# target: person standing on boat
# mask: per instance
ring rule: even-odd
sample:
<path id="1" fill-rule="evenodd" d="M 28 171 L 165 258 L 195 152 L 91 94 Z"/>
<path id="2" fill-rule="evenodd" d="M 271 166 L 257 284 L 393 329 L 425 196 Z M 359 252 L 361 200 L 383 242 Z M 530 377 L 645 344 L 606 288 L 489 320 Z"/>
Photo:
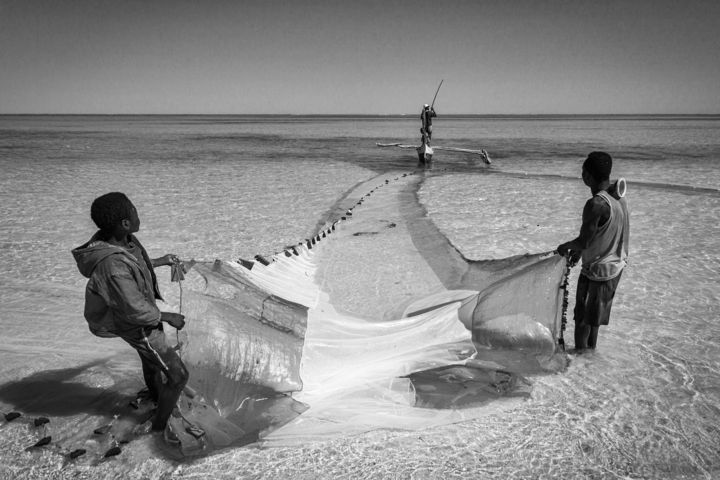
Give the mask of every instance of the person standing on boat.
<path id="1" fill-rule="evenodd" d="M 578 280 L 574 313 L 575 327 L 575 348 L 578 353 L 596 348 L 598 331 L 601 325 L 608 325 L 614 295 L 624 268 L 627 263 L 629 244 L 629 215 L 625 198 L 624 179 L 612 184 L 609 180 L 612 164 L 611 156 L 604 152 L 591 152 L 582 166 L 582 179 L 593 195 L 586 203 L 583 210 L 580 232 L 578 237 L 557 247 L 557 252 L 561 255 L 569 255 L 573 262 L 582 257 L 582 269 Z"/>
<path id="2" fill-rule="evenodd" d="M 422 124 L 421 130 L 421 134 L 427 136 L 427 141 L 429 145 L 432 135 L 432 118 L 437 116 L 434 108 L 427 104 L 424 104 L 422 111 L 420 116 Z"/>

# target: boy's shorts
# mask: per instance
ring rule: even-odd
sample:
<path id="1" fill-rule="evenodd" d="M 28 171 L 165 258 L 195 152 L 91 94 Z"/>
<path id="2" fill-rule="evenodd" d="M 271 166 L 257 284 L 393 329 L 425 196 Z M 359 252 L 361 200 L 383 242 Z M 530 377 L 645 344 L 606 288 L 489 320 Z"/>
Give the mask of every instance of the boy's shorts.
<path id="1" fill-rule="evenodd" d="M 597 281 L 588 279 L 585 275 L 581 274 L 578 280 L 574 318 L 577 325 L 585 324 L 583 325 L 595 326 L 608 325 L 609 321 L 612 304 L 616 289 L 622 275 L 622 271 L 619 275 L 612 279 L 604 281 Z"/>

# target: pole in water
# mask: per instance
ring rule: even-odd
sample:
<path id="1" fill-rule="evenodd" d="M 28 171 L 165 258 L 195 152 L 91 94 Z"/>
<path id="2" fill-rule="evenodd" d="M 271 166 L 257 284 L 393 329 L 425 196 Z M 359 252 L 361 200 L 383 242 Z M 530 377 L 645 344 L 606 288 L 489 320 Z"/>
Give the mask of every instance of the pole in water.
<path id="1" fill-rule="evenodd" d="M 442 79 L 435 93 L 433 100 L 431 104 L 431 110 L 434 106 L 434 104 L 440 89 L 444 80 L 445 79 Z"/>

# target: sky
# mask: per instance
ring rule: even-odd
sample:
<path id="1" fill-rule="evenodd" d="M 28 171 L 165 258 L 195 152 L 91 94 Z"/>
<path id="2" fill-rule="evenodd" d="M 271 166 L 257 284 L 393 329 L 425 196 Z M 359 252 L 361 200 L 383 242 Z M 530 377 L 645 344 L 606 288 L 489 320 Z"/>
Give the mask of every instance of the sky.
<path id="1" fill-rule="evenodd" d="M 415 114 L 423 103 L 431 103 L 438 84 L 443 81 L 435 106 L 439 114 L 720 114 L 720 0 L 194 0 L 0 0 L 0 114 L 28 113 L 129 114 Z"/>

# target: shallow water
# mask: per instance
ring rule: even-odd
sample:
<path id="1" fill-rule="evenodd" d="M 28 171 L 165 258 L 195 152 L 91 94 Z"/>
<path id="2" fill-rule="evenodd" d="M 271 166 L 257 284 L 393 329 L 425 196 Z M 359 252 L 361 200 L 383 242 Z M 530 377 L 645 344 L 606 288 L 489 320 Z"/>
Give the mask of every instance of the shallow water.
<path id="1" fill-rule="evenodd" d="M 574 358 L 567 373 L 535 378 L 532 398 L 508 411 L 489 411 L 484 419 L 417 432 L 380 431 L 297 448 L 237 449 L 181 465 L 142 452 L 142 444 L 132 445 L 126 455 L 96 466 L 81 463 L 62 470 L 57 454 L 24 451 L 38 433 L 24 423 L 0 425 L 0 478 L 38 478 L 52 474 L 93 478 L 139 478 L 168 474 L 175 478 L 282 478 L 459 478 L 476 477 L 517 478 L 568 477 L 712 478 L 718 474 L 720 435 L 720 326 L 720 289 L 720 194 L 720 121 L 716 118 L 582 118 L 438 118 L 436 144 L 488 150 L 495 163 L 488 169 L 467 155 L 436 155 L 436 167 L 418 194 L 433 221 L 468 258 L 496 258 L 527 252 L 547 251 L 577 234 L 582 206 L 589 193 L 578 178 L 581 159 L 592 149 L 607 149 L 617 159 L 613 177 L 624 176 L 629 180 L 628 200 L 631 214 L 631 260 L 617 293 L 610 326 L 602 328 L 598 353 Z M 94 378 L 99 387 L 112 380 L 112 371 L 129 372 L 134 358 L 120 342 L 92 337 L 81 318 L 84 280 L 76 271 L 69 250 L 87 240 L 94 230 L 87 214 L 93 198 L 112 189 L 126 192 L 139 208 L 142 222 L 140 236 L 153 256 L 172 251 L 184 258 L 233 259 L 278 251 L 309 236 L 343 193 L 382 170 L 415 168 L 414 152 L 376 148 L 374 142 L 413 142 L 416 118 L 174 117 L 0 117 L 0 240 L 1 308 L 0 385 L 46 370 L 74 367 L 110 355 L 114 362 Z M 177 290 L 166 271 L 158 272 L 170 308 L 177 306 Z M 24 408 L 0 396 L 2 411 Z M 572 346 L 572 325 L 565 334 Z"/>
<path id="2" fill-rule="evenodd" d="M 717 222 L 720 198 L 714 195 L 662 192 L 635 187 L 626 195 L 631 209 L 631 256 L 617 293 L 610 326 L 601 329 L 599 351 L 590 357 L 576 357 L 565 376 L 540 379 L 533 395 L 537 405 L 561 406 L 563 422 L 588 444 L 586 455 L 595 457 L 593 461 L 621 462 L 629 472 L 647 476 L 662 476 L 660 472 L 691 473 L 705 462 L 717 465 L 718 423 L 714 421 L 720 400 L 717 377 L 711 373 L 720 367 L 719 331 L 716 321 L 720 309 L 717 286 L 720 259 L 714 244 L 720 232 Z M 430 180 L 421 195 L 436 223 L 460 249 L 476 259 L 486 256 L 480 244 L 502 257 L 513 251 L 535 251 L 573 237 L 573 212 L 580 212 L 587 192 L 575 185 L 563 184 L 549 191 L 545 180 L 525 179 L 522 184 L 495 178 L 470 179 L 446 176 Z M 470 197 L 473 191 L 482 190 L 484 197 L 472 208 L 458 204 L 449 207 L 441 193 L 451 191 L 459 197 Z M 507 203 L 507 194 L 533 198 L 533 203 Z M 479 234 L 476 225 L 488 225 Z"/>

